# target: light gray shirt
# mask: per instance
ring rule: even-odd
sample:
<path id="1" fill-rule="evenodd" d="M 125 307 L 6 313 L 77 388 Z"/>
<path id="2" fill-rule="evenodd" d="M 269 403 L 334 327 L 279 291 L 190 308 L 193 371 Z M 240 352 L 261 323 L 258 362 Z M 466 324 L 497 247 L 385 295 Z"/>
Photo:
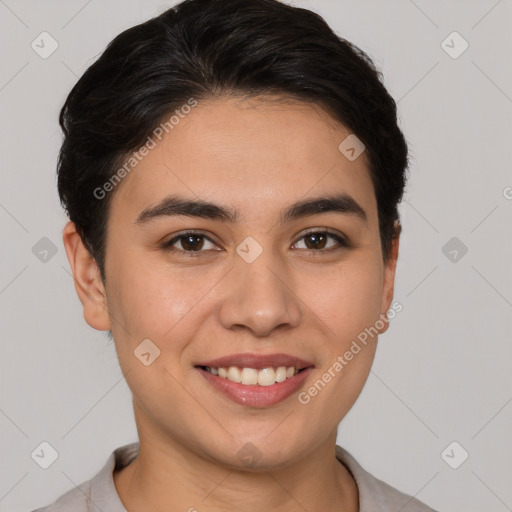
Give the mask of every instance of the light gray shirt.
<path id="1" fill-rule="evenodd" d="M 49 506 L 38 509 L 32 512 L 127 512 L 115 488 L 113 478 L 113 472 L 126 466 L 137 457 L 139 449 L 139 443 L 133 443 L 116 449 L 111 455 L 103 468 L 92 480 L 87 481 L 63 495 L 55 502 Z M 434 512 L 434 510 L 415 499 L 402 493 L 365 471 L 349 453 L 339 446 L 336 446 L 336 457 L 344 464 L 354 477 L 359 493 L 360 512 Z"/>

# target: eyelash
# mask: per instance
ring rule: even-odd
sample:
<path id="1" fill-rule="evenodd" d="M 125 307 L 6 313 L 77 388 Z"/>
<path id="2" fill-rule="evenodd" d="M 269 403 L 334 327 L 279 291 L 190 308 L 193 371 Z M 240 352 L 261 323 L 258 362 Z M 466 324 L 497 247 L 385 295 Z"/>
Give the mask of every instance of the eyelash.
<path id="1" fill-rule="evenodd" d="M 183 232 L 169 240 L 161 244 L 161 250 L 180 253 L 189 257 L 198 257 L 207 250 L 189 251 L 172 247 L 175 243 L 189 236 L 194 236 L 201 237 L 216 245 L 216 243 L 207 235 L 199 231 L 191 231 L 193 230 Z M 314 254 L 321 253 L 329 253 L 333 251 L 349 248 L 350 245 L 347 239 L 326 229 L 318 230 L 308 230 L 292 245 L 296 245 L 299 241 L 308 236 L 318 234 L 322 234 L 327 235 L 335 240 L 339 245 L 325 249 L 302 249 Z"/>

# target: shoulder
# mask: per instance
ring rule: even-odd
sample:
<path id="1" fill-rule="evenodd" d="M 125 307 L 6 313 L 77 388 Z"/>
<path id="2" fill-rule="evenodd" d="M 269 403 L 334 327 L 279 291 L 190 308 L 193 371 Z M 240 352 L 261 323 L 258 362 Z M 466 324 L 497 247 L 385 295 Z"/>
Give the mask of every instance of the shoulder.
<path id="1" fill-rule="evenodd" d="M 360 512 L 373 512 L 378 509 L 381 512 L 436 512 L 430 507 L 416 499 L 401 492 L 375 477 L 369 473 L 345 450 L 339 446 L 336 446 L 336 457 L 344 464 L 354 477 L 359 490 Z"/>
<path id="2" fill-rule="evenodd" d="M 117 449 L 111 454 L 103 468 L 90 480 L 85 482 L 64 494 L 53 503 L 45 507 L 39 508 L 32 512 L 89 512 L 101 510 L 112 512 L 126 512 L 116 491 L 113 481 L 113 473 L 115 469 L 119 469 L 127 465 L 137 456 L 139 447 L 138 442 L 123 446 Z"/>
<path id="3" fill-rule="evenodd" d="M 88 506 L 87 504 L 90 498 L 91 481 L 88 481 L 75 488 L 67 492 L 59 498 L 53 503 L 45 507 L 39 508 L 33 511 L 34 512 L 88 512 Z"/>

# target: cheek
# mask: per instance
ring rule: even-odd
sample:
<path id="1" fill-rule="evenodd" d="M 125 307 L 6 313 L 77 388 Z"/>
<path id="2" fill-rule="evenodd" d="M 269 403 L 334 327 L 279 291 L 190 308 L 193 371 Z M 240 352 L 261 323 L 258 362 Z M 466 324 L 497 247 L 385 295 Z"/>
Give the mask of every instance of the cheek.
<path id="1" fill-rule="evenodd" d="M 125 262 L 111 281 L 112 288 L 117 287 L 115 297 L 109 306 L 111 313 L 120 322 L 114 322 L 113 331 L 116 349 L 120 365 L 135 399 L 148 410 L 168 409 L 174 402 L 175 397 L 180 396 L 183 391 L 180 384 L 187 376 L 181 365 L 182 354 L 198 329 L 197 314 L 201 311 L 200 300 L 207 290 L 194 285 L 188 280 L 173 274 L 144 270 L 140 267 L 132 272 L 125 272 L 131 266 Z"/>
<path id="2" fill-rule="evenodd" d="M 354 403 L 360 393 L 369 374 L 375 355 L 377 338 L 368 335 L 369 330 L 379 318 L 382 287 L 382 268 L 378 259 L 371 255 L 361 254 L 360 260 L 333 273 L 330 279 L 319 284 L 314 292 L 321 300 L 317 301 L 316 308 L 323 321 L 330 328 L 322 351 L 325 355 L 318 378 L 330 382 L 323 388 L 321 382 L 317 387 L 323 391 L 318 393 L 317 406 L 330 418 L 343 417 Z M 313 394 L 318 391 L 312 389 Z"/>
<path id="3" fill-rule="evenodd" d="M 130 333 L 147 336 L 151 334 L 159 338 L 190 310 L 199 297 L 201 290 L 197 288 L 197 283 L 192 283 L 174 269 L 166 270 L 163 265 L 153 263 L 151 258 L 124 258 L 117 266 L 110 279 L 112 293 L 109 299 L 109 310 L 124 319 Z"/>
<path id="4" fill-rule="evenodd" d="M 370 258 L 361 257 L 359 262 L 340 268 L 330 273 L 328 280 L 324 275 L 315 280 L 313 275 L 308 278 L 309 285 L 305 285 L 301 296 L 309 297 L 308 305 L 324 322 L 331 329 L 331 333 L 342 343 L 355 336 L 366 327 L 373 324 L 379 317 L 382 289 L 382 269 L 378 262 Z"/>
<path id="5" fill-rule="evenodd" d="M 143 339 L 151 339 L 160 351 L 159 362 L 170 368 L 174 368 L 179 364 L 182 352 L 201 327 L 211 305 L 208 299 L 212 284 L 220 280 L 223 275 L 213 271 L 171 267 L 146 257 L 117 259 L 118 264 L 109 277 L 107 290 L 109 311 L 112 319 L 111 323 L 118 354 L 121 364 L 128 368 L 134 364 L 133 352 Z"/>
<path id="6" fill-rule="evenodd" d="M 323 355 L 317 378 L 301 397 L 301 403 L 311 404 L 319 413 L 327 425 L 337 422 L 347 414 L 361 392 L 370 372 L 375 355 L 377 338 L 368 334 L 379 318 L 381 289 L 381 276 L 378 265 L 372 267 L 366 264 L 359 267 L 355 266 L 345 269 L 338 274 L 334 274 L 330 280 L 313 292 L 323 299 L 317 301 L 315 306 L 324 324 L 328 326 L 328 337 L 323 340 L 320 352 Z"/>

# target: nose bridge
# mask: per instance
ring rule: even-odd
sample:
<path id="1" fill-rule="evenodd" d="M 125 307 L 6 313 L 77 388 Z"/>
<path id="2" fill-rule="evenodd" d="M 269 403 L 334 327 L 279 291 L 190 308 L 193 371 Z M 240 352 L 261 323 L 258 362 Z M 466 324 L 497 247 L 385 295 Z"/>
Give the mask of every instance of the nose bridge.
<path id="1" fill-rule="evenodd" d="M 236 256 L 229 284 L 220 309 L 220 320 L 224 327 L 230 329 L 236 326 L 245 326 L 258 336 L 266 336 L 275 328 L 282 325 L 297 326 L 300 320 L 300 311 L 299 302 L 291 290 L 292 284 L 283 264 L 279 260 L 269 249 L 261 252 L 257 258 L 250 262 L 246 261 L 243 257 Z"/>

